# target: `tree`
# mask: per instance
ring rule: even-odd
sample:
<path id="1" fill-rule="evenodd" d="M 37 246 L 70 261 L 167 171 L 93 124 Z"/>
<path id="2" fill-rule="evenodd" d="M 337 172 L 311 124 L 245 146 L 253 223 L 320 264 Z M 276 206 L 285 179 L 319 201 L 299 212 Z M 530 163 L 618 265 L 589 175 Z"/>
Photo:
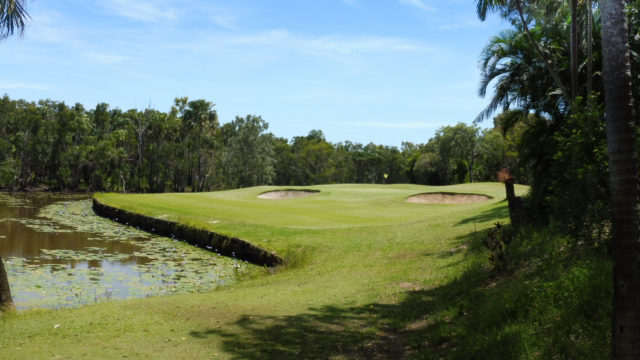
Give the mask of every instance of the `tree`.
<path id="1" fill-rule="evenodd" d="M 612 330 L 614 359 L 640 359 L 640 272 L 638 268 L 640 262 L 638 209 L 639 199 L 635 117 L 631 84 L 631 71 L 629 54 L 628 33 L 623 1 L 613 0 L 603 0 L 601 4 L 602 20 L 602 29 L 603 77 L 605 96 L 605 105 L 610 175 L 610 189 L 612 220 L 612 254 L 614 265 L 614 289 Z"/>
<path id="2" fill-rule="evenodd" d="M 140 112 L 134 110 L 130 111 L 129 119 L 135 133 L 137 145 L 137 158 L 138 160 L 137 165 L 138 169 L 137 180 L 137 187 L 138 191 L 142 191 L 141 184 L 142 170 L 143 166 L 142 162 L 143 156 L 143 151 L 148 127 L 149 129 L 150 121 L 149 119 L 152 115 L 152 111 L 149 107 L 142 115 Z"/>
<path id="3" fill-rule="evenodd" d="M 441 162 L 438 155 L 429 151 L 428 153 L 423 153 L 418 156 L 413 167 L 413 177 L 418 184 L 431 185 L 441 185 L 442 181 L 439 174 L 439 167 Z"/>
<path id="4" fill-rule="evenodd" d="M 561 177 L 567 177 L 560 167 L 554 165 L 568 160 L 575 153 L 557 151 L 563 144 L 557 134 L 567 133 L 568 127 L 576 126 L 569 121 L 571 116 L 587 114 L 581 108 L 584 101 L 575 100 L 580 106 L 569 106 L 565 98 L 560 95 L 554 80 L 533 47 L 519 28 L 520 24 L 516 23 L 516 29 L 505 31 L 491 39 L 483 51 L 481 57 L 482 75 L 479 94 L 486 95 L 489 85 L 493 84 L 495 89 L 488 107 L 476 118 L 477 122 L 490 116 L 495 110 L 500 108 L 504 110 L 502 122 L 503 131 L 508 130 L 516 124 L 523 123 L 527 126 L 522 134 L 520 154 L 527 168 L 532 170 L 530 195 L 527 203 L 529 212 L 535 215 L 531 218 L 543 223 L 553 219 L 555 215 L 562 215 L 560 207 L 551 208 L 549 202 L 560 196 L 559 188 L 551 186 L 552 182 Z M 571 78 L 570 68 L 569 23 L 570 8 L 562 2 L 541 2 L 532 2 L 526 10 L 533 25 L 530 32 L 546 51 L 547 56 L 564 69 L 559 75 L 564 82 Z M 568 189 L 576 189 L 582 186 L 590 186 L 585 178 L 575 176 L 569 178 L 564 186 Z M 591 140 L 585 138 L 571 142 L 576 148 L 588 149 Z M 596 95 L 589 104 L 593 110 L 598 108 L 601 98 Z M 587 152 L 575 158 L 591 160 L 596 159 Z M 608 201 L 606 196 L 597 200 L 602 207 Z M 601 92 L 601 83 L 593 85 L 596 94 Z M 589 73 L 584 74 L 584 68 L 580 68 L 582 72 L 579 78 L 589 79 Z M 605 133 L 593 132 L 603 138 Z M 592 73 L 598 73 L 600 69 L 591 69 Z M 582 179 L 587 182 L 578 184 Z"/>
<path id="5" fill-rule="evenodd" d="M 478 167 L 475 178 L 479 181 L 495 181 L 496 173 L 503 168 L 515 168 L 513 160 L 508 157 L 508 145 L 503 134 L 497 128 L 483 130 L 479 139 L 478 150 Z"/>
<path id="6" fill-rule="evenodd" d="M 3 40 L 17 32 L 20 36 L 23 34 L 27 19 L 29 18 L 26 8 L 26 0 L 0 0 L 0 40 Z"/>
<path id="7" fill-rule="evenodd" d="M 233 121 L 222 126 L 222 135 L 224 147 L 223 162 L 225 182 L 230 188 L 246 187 L 271 184 L 275 178 L 274 165 L 273 135 L 266 133 L 269 125 L 259 116 L 248 115 L 244 117 L 238 117 Z"/>
<path id="8" fill-rule="evenodd" d="M 211 149 L 210 143 L 211 137 L 219 130 L 219 126 L 217 113 L 213 108 L 214 104 L 205 100 L 196 100 L 187 103 L 183 116 L 183 126 L 185 130 L 189 135 L 190 140 L 188 143 L 190 150 L 189 165 L 190 169 L 189 173 L 191 179 L 192 191 L 202 191 L 206 181 L 205 168 L 205 161 L 208 154 L 207 150 Z M 195 156 L 195 165 L 193 160 Z"/>
<path id="9" fill-rule="evenodd" d="M 587 15 L 586 36 L 586 46 L 587 68 L 587 92 L 586 96 L 590 98 L 593 88 L 593 11 L 592 0 L 586 0 Z"/>
<path id="10" fill-rule="evenodd" d="M 307 136 L 299 136 L 293 138 L 291 149 L 295 171 L 293 183 L 297 185 L 306 185 L 331 183 L 334 177 L 335 169 L 334 159 L 335 149 L 330 143 L 326 141 L 321 130 L 311 130 Z"/>
<path id="11" fill-rule="evenodd" d="M 440 167 L 441 171 L 441 178 L 445 184 L 449 184 L 465 182 L 465 177 L 469 182 L 473 182 L 475 161 L 478 154 L 479 129 L 474 126 L 468 126 L 462 122 L 456 125 L 443 127 L 437 130 L 435 136 L 432 140 L 435 147 L 434 151 L 442 163 Z"/>
<path id="12" fill-rule="evenodd" d="M 570 0 L 571 25 L 570 36 L 570 59 L 571 89 L 571 102 L 573 103 L 578 95 L 578 25 L 577 14 L 578 0 Z"/>
<path id="13" fill-rule="evenodd" d="M 491 38 L 488 45 L 483 49 L 480 57 L 481 79 L 479 90 L 479 95 L 485 97 L 489 86 L 493 84 L 494 92 L 489 104 L 474 121 L 479 122 L 489 117 L 498 109 L 509 110 L 518 109 L 522 115 L 519 119 L 515 117 L 511 120 L 525 120 L 528 112 L 545 113 L 560 120 L 566 112 L 564 101 L 558 93 L 552 77 L 531 47 L 529 42 L 518 29 L 513 30 L 506 30 Z M 553 36 L 557 29 L 546 34 L 537 31 L 538 36 L 543 36 L 549 41 L 554 42 Z M 556 57 L 562 57 L 559 53 Z M 552 48 L 557 49 L 557 45 Z"/>
<path id="14" fill-rule="evenodd" d="M 486 19 L 486 15 L 491 11 L 499 11 L 504 18 L 512 18 L 512 24 L 518 21 L 513 19 L 514 15 L 519 21 L 519 24 L 527 36 L 538 57 L 544 64 L 547 70 L 554 80 L 556 85 L 559 89 L 566 102 L 570 105 L 572 104 L 572 98 L 557 70 L 553 61 L 542 48 L 535 38 L 529 26 L 529 24 L 525 16 L 523 1 L 519 0 L 476 0 L 478 17 L 483 21 Z M 529 6 L 535 5 L 538 1 L 529 1 Z"/>
<path id="15" fill-rule="evenodd" d="M 22 34 L 26 25 L 25 22 L 29 16 L 26 9 L 24 0 L 0 0 L 0 39 L 4 39 L 11 35 L 16 31 L 20 34 Z M 7 276 L 1 257 L 0 258 L 0 312 L 14 307 Z"/>

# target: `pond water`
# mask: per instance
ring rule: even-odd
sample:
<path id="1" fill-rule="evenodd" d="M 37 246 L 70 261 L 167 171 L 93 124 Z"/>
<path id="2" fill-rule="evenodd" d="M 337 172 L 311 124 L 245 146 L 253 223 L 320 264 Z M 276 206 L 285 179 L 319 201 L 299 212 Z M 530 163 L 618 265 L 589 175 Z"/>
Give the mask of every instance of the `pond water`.
<path id="1" fill-rule="evenodd" d="M 90 196 L 50 194 L 46 193 L 14 194 L 0 193 L 0 255 L 4 262 L 15 304 L 18 309 L 42 307 L 47 308 L 75 307 L 86 304 L 109 300 L 208 291 L 216 287 L 233 283 L 242 274 L 259 269 L 255 266 L 216 254 L 214 249 L 200 249 L 177 240 L 153 235 L 100 218 L 92 212 Z"/>

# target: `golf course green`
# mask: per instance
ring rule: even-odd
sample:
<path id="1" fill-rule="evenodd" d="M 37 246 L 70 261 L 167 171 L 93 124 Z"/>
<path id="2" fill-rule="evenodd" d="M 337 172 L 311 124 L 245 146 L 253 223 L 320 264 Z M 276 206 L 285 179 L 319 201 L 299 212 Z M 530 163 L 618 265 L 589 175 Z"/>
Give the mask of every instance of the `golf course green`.
<path id="1" fill-rule="evenodd" d="M 107 358 L 200 359 L 395 358 L 418 356 L 418 349 L 433 346 L 425 336 L 436 322 L 428 313 L 427 305 L 442 294 L 439 290 L 458 278 L 472 265 L 486 262 L 486 256 L 474 251 L 484 230 L 508 219 L 504 185 L 499 183 L 478 183 L 441 187 L 410 185 L 325 185 L 305 187 L 257 187 L 209 193 L 137 194 L 96 193 L 95 198 L 105 205 L 238 238 L 281 256 L 285 264 L 275 268 L 259 268 L 237 284 L 210 292 L 112 302 L 61 311 L 33 310 L 0 317 L 0 359 L 48 358 L 73 359 Z M 411 196 L 426 193 L 454 193 L 487 195 L 482 199 L 455 204 L 407 202 Z M 280 190 L 314 190 L 307 196 L 262 198 L 258 195 Z M 515 191 L 522 195 L 528 188 L 517 186 Z"/>

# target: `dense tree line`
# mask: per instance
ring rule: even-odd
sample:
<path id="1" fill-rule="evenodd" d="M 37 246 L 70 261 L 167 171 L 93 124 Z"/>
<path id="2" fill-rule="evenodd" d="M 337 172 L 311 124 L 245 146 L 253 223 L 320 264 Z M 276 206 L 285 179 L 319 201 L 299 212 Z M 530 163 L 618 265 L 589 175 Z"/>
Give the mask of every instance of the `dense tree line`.
<path id="1" fill-rule="evenodd" d="M 268 123 L 259 116 L 247 115 L 221 125 L 212 102 L 177 98 L 167 113 L 152 109 L 123 111 L 102 102 L 89 111 L 79 104 L 69 106 L 62 102 L 46 100 L 37 103 L 10 99 L 6 94 L 0 101 L 0 189 L 26 189 L 40 187 L 56 190 L 79 191 L 101 191 L 174 192 L 215 190 L 271 184 L 280 185 L 305 185 L 329 183 L 413 183 L 441 185 L 475 181 L 495 181 L 495 172 L 508 163 L 517 168 L 518 142 L 513 130 L 503 136 L 498 124 L 494 129 L 484 130 L 463 123 L 438 129 L 434 137 L 424 144 L 404 143 L 401 148 L 370 143 L 365 145 L 348 141 L 333 144 L 327 141 L 321 130 L 312 130 L 305 136 L 297 136 L 290 140 L 279 138 L 268 132 Z"/>

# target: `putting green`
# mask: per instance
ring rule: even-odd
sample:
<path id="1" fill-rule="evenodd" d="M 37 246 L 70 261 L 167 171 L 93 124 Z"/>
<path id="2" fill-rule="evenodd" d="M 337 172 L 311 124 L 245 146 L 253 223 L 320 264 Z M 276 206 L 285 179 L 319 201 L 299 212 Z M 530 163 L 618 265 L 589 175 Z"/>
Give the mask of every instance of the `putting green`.
<path id="1" fill-rule="evenodd" d="M 397 224 L 404 222 L 412 222 L 433 214 L 436 207 L 439 216 L 445 216 L 450 213 L 498 202 L 504 199 L 504 189 L 499 183 L 478 184 L 438 187 L 411 185 L 364 185 L 360 184 L 338 185 L 326 185 L 306 187 L 287 187 L 291 189 L 320 191 L 312 196 L 287 199 L 276 201 L 257 198 L 260 194 L 281 189 L 277 187 L 262 186 L 228 191 L 205 193 L 135 194 L 99 194 L 95 196 L 104 204 L 162 219 L 176 221 L 185 221 L 202 228 L 222 231 L 227 234 L 233 233 L 233 225 L 262 225 L 291 228 L 305 228 L 320 229 L 351 226 Z M 409 203 L 405 201 L 408 197 L 427 192 L 478 193 L 494 198 L 480 204 L 421 204 Z"/>

